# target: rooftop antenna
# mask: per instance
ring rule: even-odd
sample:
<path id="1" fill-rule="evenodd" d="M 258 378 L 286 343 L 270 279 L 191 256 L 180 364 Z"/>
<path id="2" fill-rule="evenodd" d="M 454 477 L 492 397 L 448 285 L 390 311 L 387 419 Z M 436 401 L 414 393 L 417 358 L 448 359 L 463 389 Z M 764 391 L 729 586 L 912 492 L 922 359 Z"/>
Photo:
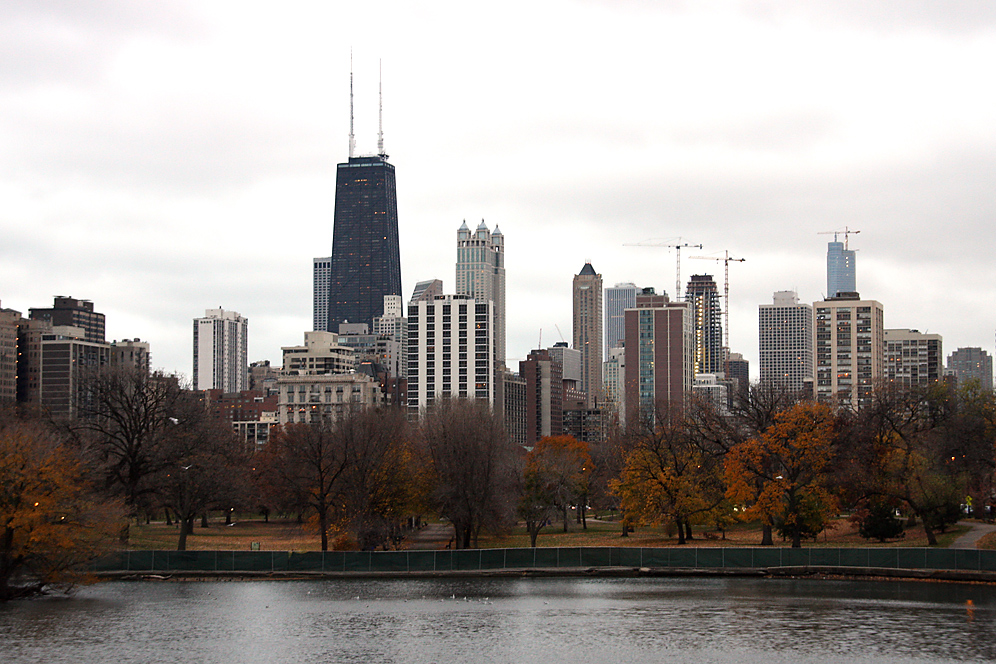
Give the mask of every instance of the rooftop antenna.
<path id="1" fill-rule="evenodd" d="M 350 122 L 349 145 L 349 158 L 352 159 L 355 155 L 354 117 L 353 84 L 353 57 L 352 50 L 351 48 L 350 57 Z"/>
<path id="2" fill-rule="evenodd" d="M 383 108 L 382 85 L 382 60 L 379 60 L 379 120 L 378 143 L 378 155 L 385 159 L 387 156 L 384 149 L 383 128 Z"/>

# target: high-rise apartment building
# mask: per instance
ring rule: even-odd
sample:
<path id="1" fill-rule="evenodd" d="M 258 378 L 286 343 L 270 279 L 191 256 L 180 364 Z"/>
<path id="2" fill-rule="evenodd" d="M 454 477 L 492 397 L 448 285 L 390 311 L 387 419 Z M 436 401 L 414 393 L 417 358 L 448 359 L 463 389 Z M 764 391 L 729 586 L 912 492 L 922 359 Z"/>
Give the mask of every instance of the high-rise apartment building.
<path id="1" fill-rule="evenodd" d="M 603 289 L 601 275 L 596 273 L 590 263 L 585 263 L 581 271 L 573 280 L 573 344 L 575 349 L 581 351 L 581 389 L 586 393 L 586 404 L 591 408 L 602 401 L 602 330 L 603 318 L 602 303 Z"/>
<path id="2" fill-rule="evenodd" d="M 17 371 L 18 347 L 17 340 L 18 326 L 21 320 L 21 314 L 17 311 L 0 307 L 0 403 L 15 401 L 17 396 Z"/>
<path id="3" fill-rule="evenodd" d="M 95 312 L 93 303 L 88 300 L 79 300 L 71 297 L 55 296 L 52 308 L 29 308 L 29 315 L 31 319 L 48 321 L 54 326 L 68 326 L 80 328 L 84 331 L 86 341 L 97 343 L 105 343 L 105 314 Z"/>
<path id="4" fill-rule="evenodd" d="M 464 295 L 444 295 L 430 301 L 422 299 L 410 304 L 408 310 L 408 407 L 412 414 L 419 414 L 437 398 L 472 398 L 482 400 L 493 406 L 496 398 L 496 376 L 494 356 L 494 307 L 491 301 L 474 299 Z"/>
<path id="5" fill-rule="evenodd" d="M 692 390 L 694 364 L 693 360 L 694 338 L 693 308 L 691 302 L 670 302 L 666 296 L 655 294 L 653 288 L 646 288 L 636 297 L 636 307 L 626 311 L 625 369 L 625 399 L 628 419 L 641 414 L 652 414 L 657 404 L 667 404 L 680 408 L 684 406 L 687 394 Z"/>
<path id="6" fill-rule="evenodd" d="M 205 317 L 193 319 L 193 390 L 221 389 L 225 393 L 242 391 L 248 389 L 248 367 L 247 342 L 248 320 L 236 312 L 220 308 L 205 310 Z"/>
<path id="7" fill-rule="evenodd" d="M 328 324 L 329 300 L 331 283 L 332 265 L 332 256 L 327 257 L 317 257 L 313 259 L 313 330 L 320 331 L 327 331 Z"/>
<path id="8" fill-rule="evenodd" d="M 126 370 L 134 370 L 147 375 L 151 368 L 150 344 L 135 338 L 111 342 L 109 362 L 112 367 L 119 367 Z"/>
<path id="9" fill-rule="evenodd" d="M 937 334 L 927 334 L 911 329 L 884 329 L 885 351 L 885 377 L 890 381 L 909 386 L 917 385 L 924 386 L 937 382 L 943 377 L 943 367 L 942 336 Z"/>
<path id="10" fill-rule="evenodd" d="M 340 335 L 331 332 L 319 331 L 304 332 L 304 345 L 281 347 L 283 358 L 281 375 L 309 375 L 344 374 L 353 372 L 355 368 L 354 348 L 341 344 Z"/>
<path id="11" fill-rule="evenodd" d="M 530 352 L 525 360 L 519 362 L 519 373 L 525 381 L 526 407 L 526 444 L 531 446 L 543 437 L 561 435 L 563 431 L 563 382 L 561 365 L 546 349 L 538 349 Z"/>
<path id="12" fill-rule="evenodd" d="M 741 353 L 731 352 L 728 357 L 725 363 L 725 371 L 726 379 L 731 381 L 733 395 L 739 394 L 748 388 L 750 383 L 749 368 L 749 361 L 745 359 Z"/>
<path id="13" fill-rule="evenodd" d="M 409 301 L 409 305 L 413 304 L 421 300 L 433 301 L 438 296 L 443 295 L 443 282 L 439 279 L 431 279 L 418 282 L 413 290 L 413 293 Z"/>
<path id="14" fill-rule="evenodd" d="M 625 338 L 625 309 L 634 308 L 638 289 L 634 283 L 626 283 L 618 283 L 613 287 L 605 289 L 604 294 L 605 321 L 604 328 L 604 357 L 608 357 L 611 349 L 621 345 Z"/>
<path id="15" fill-rule="evenodd" d="M 959 384 L 969 380 L 977 380 L 982 390 L 991 391 L 993 388 L 993 358 L 984 349 L 977 347 L 965 347 L 955 350 L 947 359 L 947 368 L 956 376 Z"/>
<path id="16" fill-rule="evenodd" d="M 503 235 L 497 226 L 491 233 L 483 220 L 472 234 L 465 220 L 457 232 L 456 294 L 469 296 L 482 301 L 491 300 L 494 304 L 494 326 L 496 367 L 504 367 L 506 350 L 506 329 L 504 243 Z"/>
<path id="17" fill-rule="evenodd" d="M 795 291 L 778 291 L 773 294 L 773 304 L 759 305 L 759 359 L 761 383 L 798 395 L 806 387 L 811 387 L 813 376 L 813 307 L 800 301 Z"/>
<path id="18" fill-rule="evenodd" d="M 722 308 L 717 287 L 711 275 L 692 275 L 686 287 L 685 300 L 693 306 L 694 342 L 694 373 L 723 373 L 725 358 L 723 348 Z"/>
<path id="19" fill-rule="evenodd" d="M 607 408 L 619 416 L 620 423 L 624 424 L 626 411 L 625 402 L 625 348 L 621 344 L 610 349 L 607 359 L 603 363 L 603 384 L 604 400 Z"/>
<path id="20" fill-rule="evenodd" d="M 856 292 L 856 267 L 855 252 L 845 248 L 845 243 L 834 241 L 828 243 L 827 258 L 827 299 L 831 298 L 843 293 Z"/>
<path id="21" fill-rule="evenodd" d="M 821 403 L 834 401 L 858 409 L 871 402 L 875 382 L 884 376 L 884 312 L 882 304 L 873 300 L 861 300 L 858 293 L 843 293 L 838 296 L 814 304 L 815 353 L 816 373 L 815 396 Z"/>

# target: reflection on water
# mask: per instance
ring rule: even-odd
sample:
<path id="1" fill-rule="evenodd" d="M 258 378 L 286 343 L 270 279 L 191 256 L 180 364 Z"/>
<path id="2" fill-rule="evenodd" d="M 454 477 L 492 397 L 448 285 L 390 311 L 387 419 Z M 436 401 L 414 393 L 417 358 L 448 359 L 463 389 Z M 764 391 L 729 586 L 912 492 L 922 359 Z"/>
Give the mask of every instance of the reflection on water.
<path id="1" fill-rule="evenodd" d="M 931 662 L 996 660 L 996 587 L 934 583 L 690 578 L 670 579 L 501 579 L 153 582 L 114 582 L 83 589 L 74 597 L 15 602 L 0 607 L 0 661 L 7 662 L 286 662 L 543 662 L 717 662 Z"/>

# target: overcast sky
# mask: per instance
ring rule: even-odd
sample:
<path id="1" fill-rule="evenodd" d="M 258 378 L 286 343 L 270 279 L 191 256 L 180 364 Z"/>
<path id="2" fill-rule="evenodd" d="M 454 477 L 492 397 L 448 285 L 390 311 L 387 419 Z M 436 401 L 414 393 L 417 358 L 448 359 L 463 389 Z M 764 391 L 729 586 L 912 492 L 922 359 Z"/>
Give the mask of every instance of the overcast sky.
<path id="1" fill-rule="evenodd" d="M 708 253 L 747 259 L 730 265 L 731 348 L 746 355 L 757 378 L 757 310 L 777 290 L 797 290 L 803 302 L 823 299 L 827 235 L 817 233 L 852 227 L 860 294 L 884 303 L 886 325 L 943 334 L 945 355 L 962 345 L 994 349 L 996 288 L 996 2 L 955 0 L 710 2 L 671 0 L 448 2 L 47 2 L 6 0 L 0 14 L 0 306 L 21 310 L 50 306 L 54 294 L 89 299 L 106 315 L 108 339 L 139 338 L 151 342 L 154 366 L 191 375 L 192 319 L 219 305 L 249 317 L 249 357 L 280 363 L 280 346 L 300 344 L 312 321 L 312 258 L 331 254 L 335 168 L 348 151 L 350 49 L 354 60 L 358 152 L 376 151 L 378 58 L 383 60 L 385 148 L 397 170 L 403 288 L 406 300 L 417 280 L 442 278 L 447 293 L 454 288 L 455 237 L 462 220 L 499 225 L 506 238 L 508 356 L 521 359 L 532 348 L 571 338 L 571 278 L 589 260 L 608 286 L 628 281 L 674 294 L 675 251 L 624 245 L 654 238 L 705 245 L 682 253 L 682 282 L 694 273 L 712 273 L 722 290 L 722 263 L 687 258 Z"/>

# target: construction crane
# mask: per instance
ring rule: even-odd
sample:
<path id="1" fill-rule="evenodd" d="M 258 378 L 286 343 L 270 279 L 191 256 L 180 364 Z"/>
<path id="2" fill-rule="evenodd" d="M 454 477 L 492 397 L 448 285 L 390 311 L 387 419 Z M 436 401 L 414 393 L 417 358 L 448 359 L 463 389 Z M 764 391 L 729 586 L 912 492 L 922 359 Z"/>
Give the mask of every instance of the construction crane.
<path id="1" fill-rule="evenodd" d="M 730 349 L 729 336 L 730 331 L 729 314 L 729 264 L 731 261 L 736 262 L 745 262 L 745 258 L 734 258 L 730 257 L 728 249 L 724 251 L 724 257 L 704 256 L 692 256 L 691 259 L 701 259 L 719 261 L 723 261 L 725 269 L 724 286 L 724 357 L 728 358 Z"/>
<path id="2" fill-rule="evenodd" d="M 675 301 L 680 301 L 681 297 L 680 258 L 680 253 L 682 248 L 697 248 L 701 250 L 704 246 L 701 244 L 695 245 L 693 244 L 680 242 L 684 238 L 678 237 L 661 240 L 653 239 L 653 238 L 636 243 L 624 243 L 624 246 L 643 246 L 673 248 L 676 250 L 676 285 L 674 293 Z M 679 242 L 676 244 L 671 243 L 675 241 Z"/>
<path id="3" fill-rule="evenodd" d="M 834 242 L 838 242 L 838 234 L 844 234 L 845 238 L 845 250 L 848 250 L 848 236 L 851 234 L 857 234 L 861 232 L 860 230 L 850 230 L 848 226 L 845 226 L 845 229 L 842 231 L 837 230 L 833 231 L 818 232 L 817 234 L 834 234 Z"/>

